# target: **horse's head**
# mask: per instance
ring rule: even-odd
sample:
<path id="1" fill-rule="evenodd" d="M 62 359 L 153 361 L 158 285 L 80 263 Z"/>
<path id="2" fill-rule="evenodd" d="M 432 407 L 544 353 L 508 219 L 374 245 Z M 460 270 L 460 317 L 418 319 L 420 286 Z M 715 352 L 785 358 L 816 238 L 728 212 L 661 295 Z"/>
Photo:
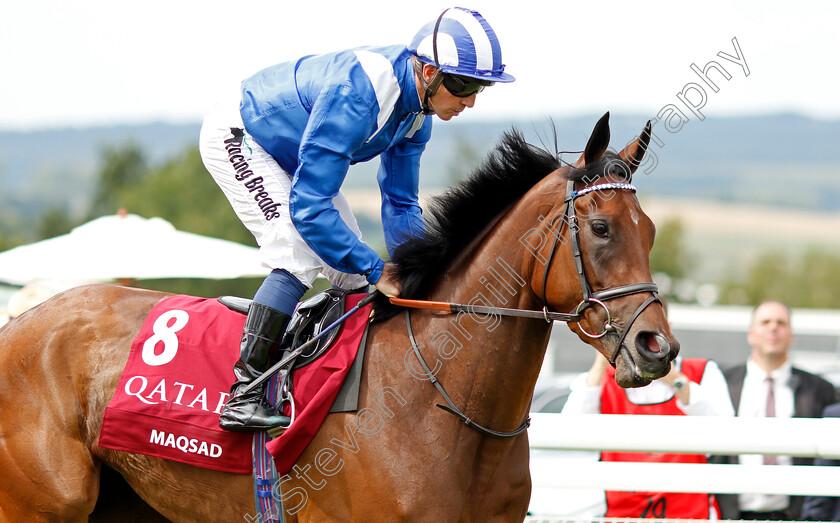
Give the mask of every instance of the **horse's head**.
<path id="1" fill-rule="evenodd" d="M 565 175 L 565 199 L 554 206 L 544 220 L 553 234 L 552 241 L 547 241 L 540 254 L 545 269 L 533 271 L 531 287 L 554 310 L 574 310 L 580 313 L 579 321 L 569 323 L 570 328 L 584 341 L 597 349 L 616 367 L 616 381 L 623 387 L 642 386 L 668 373 L 671 362 L 679 352 L 679 345 L 672 333 L 650 272 L 649 255 L 654 240 L 655 226 L 641 209 L 630 179 L 643 158 L 651 134 L 650 121 L 640 136 L 618 154 L 607 151 L 610 135 L 607 113 L 599 120 L 580 159 Z"/>

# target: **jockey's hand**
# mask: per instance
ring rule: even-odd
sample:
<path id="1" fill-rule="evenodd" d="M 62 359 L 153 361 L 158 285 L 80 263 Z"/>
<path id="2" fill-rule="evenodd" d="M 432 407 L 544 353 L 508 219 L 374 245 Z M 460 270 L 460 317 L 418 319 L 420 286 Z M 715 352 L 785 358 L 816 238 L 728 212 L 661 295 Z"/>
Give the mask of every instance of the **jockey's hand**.
<path id="1" fill-rule="evenodd" d="M 386 263 L 383 270 L 380 278 L 374 286 L 383 294 L 388 297 L 398 297 L 401 292 L 401 283 L 397 275 L 396 266 L 392 263 Z"/>

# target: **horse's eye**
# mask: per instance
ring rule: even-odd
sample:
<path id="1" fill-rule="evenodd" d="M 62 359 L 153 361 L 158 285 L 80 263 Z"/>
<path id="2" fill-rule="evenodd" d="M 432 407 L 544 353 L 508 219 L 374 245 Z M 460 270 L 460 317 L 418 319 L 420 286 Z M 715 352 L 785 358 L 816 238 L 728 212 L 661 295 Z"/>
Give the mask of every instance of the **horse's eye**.
<path id="1" fill-rule="evenodd" d="M 597 236 L 605 238 L 609 236 L 609 229 L 606 223 L 602 221 L 594 221 L 591 225 L 592 232 Z"/>

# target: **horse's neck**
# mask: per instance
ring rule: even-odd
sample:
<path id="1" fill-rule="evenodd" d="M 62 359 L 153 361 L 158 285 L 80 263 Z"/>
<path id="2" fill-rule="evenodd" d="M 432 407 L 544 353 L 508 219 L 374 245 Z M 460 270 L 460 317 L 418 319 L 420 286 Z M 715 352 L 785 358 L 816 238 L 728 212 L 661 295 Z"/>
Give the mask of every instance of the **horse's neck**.
<path id="1" fill-rule="evenodd" d="M 446 388 L 461 388 L 460 395 L 472 413 L 497 424 L 497 428 L 512 429 L 527 412 L 533 388 L 540 370 L 548 340 L 550 325 L 543 320 L 491 315 L 460 313 L 454 317 L 433 320 L 427 327 L 427 334 L 438 349 L 448 343 L 453 347 L 463 344 L 444 367 L 442 376 L 450 375 L 460 380 L 447 379 Z M 543 306 L 530 287 L 531 273 L 534 268 L 533 257 L 518 240 L 537 222 L 538 213 L 513 209 L 474 247 L 471 253 L 450 269 L 438 284 L 432 299 L 451 302 L 535 310 L 540 310 Z M 449 372 L 445 367 L 451 364 L 453 369 Z"/>
<path id="2" fill-rule="evenodd" d="M 531 288 L 534 278 L 532 273 L 540 270 L 539 262 L 534 252 L 529 251 L 523 239 L 537 228 L 543 234 L 550 234 L 544 214 L 553 215 L 553 205 L 545 201 L 555 199 L 562 201 L 564 187 L 554 179 L 546 179 L 498 218 L 462 253 L 439 281 L 433 292 L 433 299 L 452 302 L 467 303 L 474 299 L 487 301 L 486 305 L 511 308 L 542 309 L 543 303 Z"/>

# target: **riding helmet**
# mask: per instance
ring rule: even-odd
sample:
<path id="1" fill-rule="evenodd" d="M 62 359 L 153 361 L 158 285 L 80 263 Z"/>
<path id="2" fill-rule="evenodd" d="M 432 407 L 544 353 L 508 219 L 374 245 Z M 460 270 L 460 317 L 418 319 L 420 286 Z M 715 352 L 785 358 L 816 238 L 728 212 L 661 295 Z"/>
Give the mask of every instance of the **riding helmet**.
<path id="1" fill-rule="evenodd" d="M 445 9 L 438 18 L 427 23 L 416 33 L 408 47 L 421 61 L 437 67 L 445 73 L 495 82 L 513 82 L 515 78 L 504 71 L 505 66 L 502 62 L 501 47 L 494 31 L 483 17 L 476 11 L 458 7 Z"/>

